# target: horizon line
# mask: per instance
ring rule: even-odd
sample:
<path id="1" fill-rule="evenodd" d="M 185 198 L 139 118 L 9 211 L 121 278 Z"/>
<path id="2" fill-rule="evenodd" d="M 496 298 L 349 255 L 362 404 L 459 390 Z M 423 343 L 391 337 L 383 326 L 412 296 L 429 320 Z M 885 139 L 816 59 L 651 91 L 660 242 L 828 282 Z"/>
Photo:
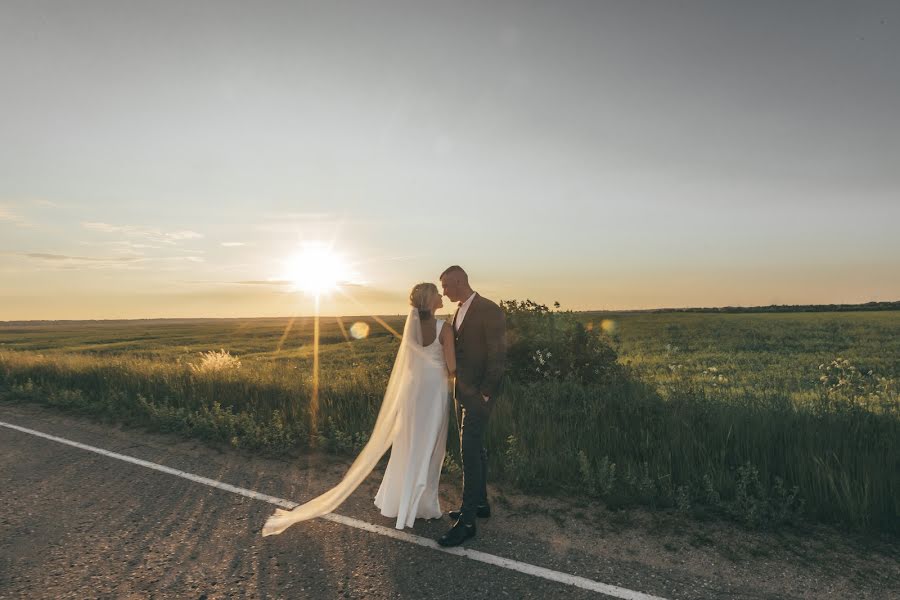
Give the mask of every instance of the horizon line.
<path id="1" fill-rule="evenodd" d="M 892 301 L 870 301 L 863 303 L 795 304 L 704 306 L 665 307 L 634 309 L 593 309 L 562 311 L 577 314 L 620 314 L 686 312 L 728 312 L 759 311 L 763 309 L 794 309 L 794 312 L 810 312 L 814 309 L 832 309 L 815 311 L 816 312 L 852 312 L 847 309 L 871 307 L 876 307 L 886 311 L 894 309 L 900 310 L 900 300 Z M 280 315 L 276 316 L 195 317 L 142 317 L 122 318 L 22 319 L 0 320 L 0 324 L 30 323 L 93 322 L 160 321 L 202 321 L 282 319 L 301 318 L 316 318 L 316 315 Z M 320 314 L 318 318 L 354 318 L 359 319 L 377 317 L 403 317 L 402 313 L 373 315 L 342 315 Z"/>

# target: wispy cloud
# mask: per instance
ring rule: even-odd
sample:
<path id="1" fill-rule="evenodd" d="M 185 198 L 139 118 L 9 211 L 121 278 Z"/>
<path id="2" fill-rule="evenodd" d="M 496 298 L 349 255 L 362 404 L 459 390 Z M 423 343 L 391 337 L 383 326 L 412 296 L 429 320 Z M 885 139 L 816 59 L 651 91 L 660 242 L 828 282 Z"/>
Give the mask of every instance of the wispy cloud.
<path id="1" fill-rule="evenodd" d="M 193 255 L 189 256 L 181 256 L 163 257 L 147 258 L 143 260 L 150 261 L 157 261 L 180 262 L 202 263 L 205 262 L 205 258 L 198 256 Z"/>
<path id="2" fill-rule="evenodd" d="M 131 262 L 143 260 L 141 257 L 94 257 L 76 256 L 48 253 L 25 253 L 23 255 L 29 258 L 53 261 L 71 261 L 94 262 Z"/>
<path id="3" fill-rule="evenodd" d="M 248 244 L 244 242 L 223 242 L 222 241 L 221 246 L 226 247 L 236 247 L 245 246 Z"/>
<path id="4" fill-rule="evenodd" d="M 6 205 L 0 205 L 0 222 L 10 223 L 19 227 L 29 227 L 30 225 L 28 221 L 23 217 L 15 212 L 13 209 Z"/>
<path id="5" fill-rule="evenodd" d="M 242 281 L 237 281 L 232 283 L 244 285 L 270 285 L 279 286 L 292 285 L 293 282 L 286 280 L 244 280 Z"/>
<path id="6" fill-rule="evenodd" d="M 129 240 L 113 240 L 100 242 L 88 241 L 79 241 L 78 244 L 82 246 L 101 247 L 110 247 L 122 252 L 129 252 L 142 255 L 142 251 L 149 249 L 165 249 L 168 247 L 161 245 L 138 242 L 134 242 Z"/>
<path id="7" fill-rule="evenodd" d="M 61 208 L 61 205 L 57 203 L 44 199 L 36 199 L 32 200 L 32 204 L 39 206 L 51 208 Z"/>
<path id="8" fill-rule="evenodd" d="M 185 256 L 151 257 L 136 255 L 99 257 L 95 256 L 87 256 L 42 252 L 31 252 L 29 253 L 19 253 L 19 255 L 41 263 L 51 268 L 72 269 L 108 269 L 112 268 L 125 269 L 143 269 L 143 263 L 159 263 L 163 265 L 177 265 L 187 263 L 203 263 L 205 259 L 194 255 Z M 159 266 L 155 268 L 172 269 Z"/>
<path id="9" fill-rule="evenodd" d="M 185 240 L 198 239 L 205 237 L 200 233 L 189 230 L 168 231 L 168 232 L 155 228 L 141 226 L 127 225 L 115 225 L 102 222 L 82 222 L 82 227 L 89 230 L 111 233 L 122 234 L 142 238 L 152 242 L 173 245 Z"/>

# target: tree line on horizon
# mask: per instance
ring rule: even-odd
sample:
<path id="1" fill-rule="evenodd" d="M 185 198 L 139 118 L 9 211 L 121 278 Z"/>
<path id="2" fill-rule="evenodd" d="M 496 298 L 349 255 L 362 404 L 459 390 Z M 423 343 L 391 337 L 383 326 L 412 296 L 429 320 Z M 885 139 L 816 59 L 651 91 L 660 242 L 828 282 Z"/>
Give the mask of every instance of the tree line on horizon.
<path id="1" fill-rule="evenodd" d="M 801 305 L 773 305 L 744 307 L 740 306 L 708 307 L 660 308 L 616 311 L 611 310 L 593 311 L 583 311 L 588 312 L 621 313 L 625 312 L 634 313 L 675 313 L 679 312 L 690 313 L 781 313 L 804 312 L 835 312 L 880 311 L 900 310 L 900 301 L 885 301 L 877 302 L 873 301 L 860 304 L 829 304 L 817 305 L 813 304 Z"/>

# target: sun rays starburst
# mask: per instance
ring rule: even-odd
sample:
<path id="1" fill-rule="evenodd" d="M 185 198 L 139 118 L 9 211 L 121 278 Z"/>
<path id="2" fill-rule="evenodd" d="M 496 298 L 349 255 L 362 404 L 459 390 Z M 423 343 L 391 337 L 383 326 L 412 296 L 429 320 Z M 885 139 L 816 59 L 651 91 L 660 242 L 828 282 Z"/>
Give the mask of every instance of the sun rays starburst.
<path id="1" fill-rule="evenodd" d="M 289 257 L 285 262 L 285 279 L 291 282 L 293 291 L 302 291 L 312 296 L 317 297 L 336 290 L 343 284 L 352 283 L 355 279 L 355 275 L 345 259 L 328 245 L 323 243 L 306 243 L 300 252 Z"/>

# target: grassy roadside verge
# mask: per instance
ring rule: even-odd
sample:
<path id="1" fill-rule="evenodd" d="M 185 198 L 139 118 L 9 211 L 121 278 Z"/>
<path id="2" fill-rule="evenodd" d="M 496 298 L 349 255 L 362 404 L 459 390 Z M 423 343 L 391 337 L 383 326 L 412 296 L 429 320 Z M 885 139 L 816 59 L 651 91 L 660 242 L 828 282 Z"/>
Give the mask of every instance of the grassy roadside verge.
<path id="1" fill-rule="evenodd" d="M 853 530 L 898 533 L 900 490 L 900 419 L 891 404 L 880 410 L 825 396 L 802 407 L 778 397 L 718 400 L 701 389 L 676 388 L 664 399 L 637 378 L 626 378 L 609 386 L 587 386 L 565 381 L 525 386 L 509 385 L 492 418 L 489 439 L 492 480 L 510 482 L 523 491 L 546 493 L 565 492 L 601 500 L 610 507 L 644 506 L 704 518 L 724 516 L 752 528 L 774 528 L 803 521 L 841 524 Z M 265 363 L 237 370 L 198 373 L 179 363 L 130 357 L 2 352 L 0 356 L 0 399 L 11 402 L 35 402 L 71 412 L 266 453 L 284 453 L 316 447 L 339 454 L 353 455 L 365 442 L 381 401 L 385 378 L 364 367 L 336 370 L 323 377 L 317 422 L 310 423 L 310 383 L 288 362 Z M 458 452 L 451 434 L 446 470 L 458 471 Z"/>

